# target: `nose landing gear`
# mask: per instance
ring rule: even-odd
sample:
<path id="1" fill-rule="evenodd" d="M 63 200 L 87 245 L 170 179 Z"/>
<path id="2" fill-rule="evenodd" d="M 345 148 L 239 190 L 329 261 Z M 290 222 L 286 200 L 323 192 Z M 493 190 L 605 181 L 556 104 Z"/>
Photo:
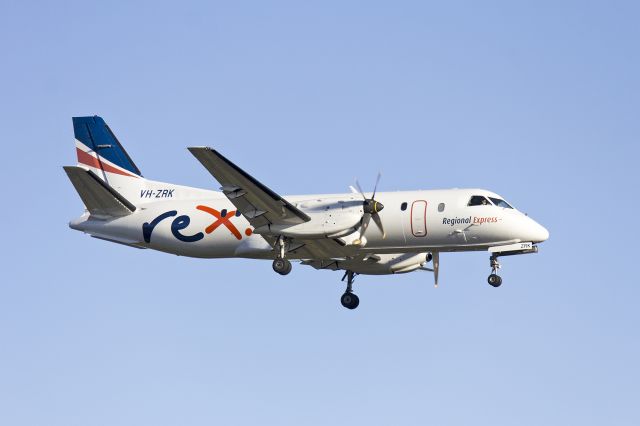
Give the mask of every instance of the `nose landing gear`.
<path id="1" fill-rule="evenodd" d="M 494 253 L 490 258 L 490 265 L 492 269 L 492 273 L 489 276 L 487 280 L 490 285 L 494 287 L 499 287 L 502 283 L 502 278 L 497 274 L 498 268 L 499 270 L 501 266 L 498 260 L 498 255 Z"/>
<path id="2" fill-rule="evenodd" d="M 502 283 L 502 278 L 497 273 L 498 269 L 501 267 L 498 261 L 498 257 L 502 256 L 523 255 L 521 254 L 537 253 L 539 248 L 530 242 L 521 242 L 523 243 L 518 243 L 500 246 L 490 247 L 489 250 L 491 252 L 490 261 L 490 266 L 492 271 L 487 280 L 490 285 L 494 287 L 499 287 Z"/>
<path id="3" fill-rule="evenodd" d="M 356 274 L 352 271 L 346 271 L 344 276 L 342 280 L 343 282 L 347 277 L 347 287 L 344 294 L 341 297 L 341 304 L 346 308 L 352 310 L 358 307 L 359 303 L 359 299 L 357 295 L 353 293 L 352 286 Z"/>
<path id="4" fill-rule="evenodd" d="M 488 282 L 491 286 L 495 287 L 499 287 L 502 283 L 502 279 L 499 275 L 495 274 L 491 273 L 488 278 Z"/>

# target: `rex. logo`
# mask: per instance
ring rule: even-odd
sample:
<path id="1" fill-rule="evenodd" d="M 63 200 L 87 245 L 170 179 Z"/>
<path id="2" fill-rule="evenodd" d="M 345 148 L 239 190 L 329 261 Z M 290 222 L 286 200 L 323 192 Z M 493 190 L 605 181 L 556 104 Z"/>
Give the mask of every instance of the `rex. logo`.
<path id="1" fill-rule="evenodd" d="M 240 216 L 239 211 L 228 211 L 225 209 L 219 211 L 208 206 L 199 205 L 195 208 L 210 214 L 215 217 L 215 221 L 208 225 L 204 230 L 205 234 L 210 234 L 223 224 L 236 239 L 241 240 L 242 236 L 238 229 L 230 220 L 235 216 Z M 174 218 L 170 227 L 172 233 L 175 238 L 184 242 L 195 242 L 204 238 L 204 232 L 198 232 L 192 235 L 184 235 L 181 231 L 189 226 L 191 220 L 188 215 L 181 215 Z M 161 214 L 150 222 L 145 222 L 142 226 L 144 242 L 149 243 L 154 229 L 159 223 L 168 218 L 176 216 L 178 214 L 177 210 L 172 210 Z M 247 228 L 244 233 L 249 237 L 252 233 L 251 228 Z"/>

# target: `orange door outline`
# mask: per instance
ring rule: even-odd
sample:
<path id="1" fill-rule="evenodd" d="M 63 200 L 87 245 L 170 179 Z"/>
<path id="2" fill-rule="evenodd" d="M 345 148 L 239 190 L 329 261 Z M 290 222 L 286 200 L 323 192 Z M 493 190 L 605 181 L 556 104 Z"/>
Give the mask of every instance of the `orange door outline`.
<path id="1" fill-rule="evenodd" d="M 426 216 L 427 204 L 427 200 L 417 200 L 412 203 L 410 218 L 411 222 L 411 229 L 413 236 L 418 237 L 423 237 L 427 235 Z M 414 227 L 414 209 L 422 209 L 419 211 L 416 210 L 417 217 L 419 221 L 422 215 L 422 225 L 423 231 L 422 233 L 418 226 Z"/>

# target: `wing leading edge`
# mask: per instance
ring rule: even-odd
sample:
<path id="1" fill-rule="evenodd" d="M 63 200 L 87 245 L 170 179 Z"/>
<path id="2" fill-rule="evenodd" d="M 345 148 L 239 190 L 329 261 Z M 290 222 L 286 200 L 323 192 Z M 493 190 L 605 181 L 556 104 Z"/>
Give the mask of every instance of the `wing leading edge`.
<path id="1" fill-rule="evenodd" d="M 221 185 L 221 190 L 238 210 L 249 222 L 255 228 L 270 224 L 277 225 L 293 225 L 308 222 L 310 217 L 243 170 L 212 148 L 206 147 L 188 147 L 189 150 Z"/>

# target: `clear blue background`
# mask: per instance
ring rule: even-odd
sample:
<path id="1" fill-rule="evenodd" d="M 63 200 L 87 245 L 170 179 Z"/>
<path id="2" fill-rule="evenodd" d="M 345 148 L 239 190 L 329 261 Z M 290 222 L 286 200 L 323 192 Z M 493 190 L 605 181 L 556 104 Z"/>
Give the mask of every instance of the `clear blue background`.
<path id="1" fill-rule="evenodd" d="M 0 131 L 2 147 L 2 280 L 0 286 L 0 425 L 324 425 L 328 424 L 487 425 L 640 425 L 640 357 L 637 258 L 640 9 L 637 2 L 608 1 L 454 2 L 37 2 L 3 0 L 0 9 Z M 504 258 L 503 287 L 494 290 L 485 283 L 489 270 L 487 254 L 444 254 L 440 288 L 434 290 L 430 273 L 358 278 L 355 286 L 362 305 L 353 313 L 340 307 L 341 274 L 297 266 L 287 278 L 272 273 L 270 262 L 239 260 L 196 260 L 109 244 L 68 229 L 67 222 L 81 213 L 82 205 L 60 166 L 75 163 L 71 116 L 102 114 L 147 177 L 208 188 L 218 185 L 185 149 L 189 145 L 212 145 L 281 194 L 343 192 L 356 176 L 370 188 L 379 169 L 384 173 L 381 190 L 482 187 L 496 191 L 551 230 L 538 255 Z"/>

